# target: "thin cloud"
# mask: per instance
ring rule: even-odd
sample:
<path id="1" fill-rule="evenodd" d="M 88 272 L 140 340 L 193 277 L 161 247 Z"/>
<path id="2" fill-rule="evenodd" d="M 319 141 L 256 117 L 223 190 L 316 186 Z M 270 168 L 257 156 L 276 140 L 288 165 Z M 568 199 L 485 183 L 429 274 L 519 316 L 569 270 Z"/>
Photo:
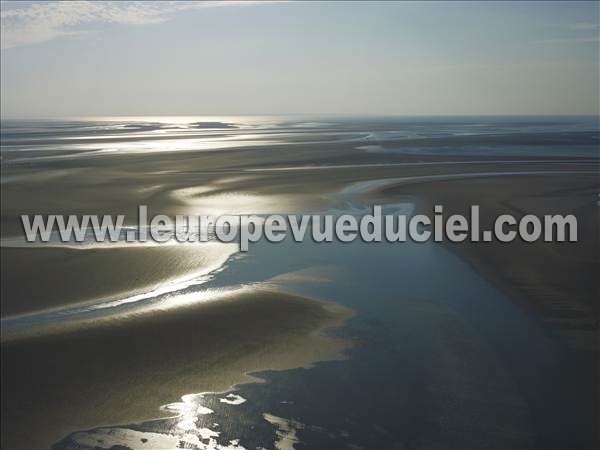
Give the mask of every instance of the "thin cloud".
<path id="1" fill-rule="evenodd" d="M 578 23 L 568 24 L 566 28 L 573 30 L 579 30 L 588 31 L 593 30 L 600 29 L 600 24 L 591 22 L 576 22 Z"/>
<path id="2" fill-rule="evenodd" d="M 556 28 L 560 28 L 563 31 L 559 34 L 566 34 L 566 36 L 536 40 L 532 41 L 532 43 L 537 44 L 585 44 L 600 42 L 600 24 L 593 22 L 576 22 L 574 23 L 555 25 Z"/>
<path id="3" fill-rule="evenodd" d="M 259 3 L 250 1 L 230 2 L 205 1 L 187 2 L 166 1 L 160 2 L 120 2 L 116 1 L 106 2 L 78 1 L 59 2 L 52 2 L 31 4 L 27 6 L 7 9 L 8 4 L 4 4 L 0 14 L 1 20 L 1 48 L 6 49 L 43 42 L 65 36 L 82 33 L 77 27 L 87 23 L 110 23 L 130 25 L 144 25 L 161 23 L 172 19 L 178 12 L 209 7 L 240 5 Z"/>
<path id="4" fill-rule="evenodd" d="M 536 44 L 583 44 L 596 43 L 600 42 L 600 36 L 588 36 L 586 37 L 559 38 L 556 38 L 532 41 Z"/>

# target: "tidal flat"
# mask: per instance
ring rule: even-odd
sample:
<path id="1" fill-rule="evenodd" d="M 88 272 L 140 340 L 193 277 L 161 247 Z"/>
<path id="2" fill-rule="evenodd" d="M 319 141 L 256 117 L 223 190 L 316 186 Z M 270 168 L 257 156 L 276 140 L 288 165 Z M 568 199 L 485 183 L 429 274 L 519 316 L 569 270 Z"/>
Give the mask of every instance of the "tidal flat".
<path id="1" fill-rule="evenodd" d="M 77 121 L 3 122 L 1 171 L 2 343 L 2 449 L 165 448 L 477 448 L 504 449 L 595 448 L 598 442 L 599 240 L 600 135 L 597 117 L 561 117 L 359 118 L 282 116 L 219 118 L 99 118 Z M 259 242 L 242 254 L 235 245 L 214 242 L 183 245 L 33 244 L 23 243 L 21 214 L 126 214 L 126 223 L 134 227 L 142 203 L 153 214 L 352 214 L 359 218 L 377 203 L 389 214 L 432 214 L 433 205 L 443 204 L 445 214 L 466 214 L 472 204 L 480 205 L 482 229 L 500 214 L 574 214 L 578 220 L 578 242 L 369 243 Z"/>

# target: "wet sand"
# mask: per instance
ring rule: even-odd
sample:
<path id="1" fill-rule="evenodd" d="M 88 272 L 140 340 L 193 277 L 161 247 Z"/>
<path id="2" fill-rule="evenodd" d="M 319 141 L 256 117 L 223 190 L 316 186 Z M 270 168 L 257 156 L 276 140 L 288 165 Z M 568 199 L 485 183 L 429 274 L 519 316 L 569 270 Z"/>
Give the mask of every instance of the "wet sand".
<path id="1" fill-rule="evenodd" d="M 115 297 L 123 298 L 150 291 L 177 281 L 201 277 L 223 265 L 230 255 L 237 250 L 237 246 L 211 243 L 190 245 L 172 245 L 145 247 L 97 248 L 86 249 L 58 248 L 41 245 L 35 247 L 3 248 L 1 253 L 2 297 L 2 317 Z"/>
<path id="2" fill-rule="evenodd" d="M 2 433 L 2 449 L 28 449 L 46 448 L 74 430 L 147 420 L 161 416 L 159 407 L 192 392 L 223 391 L 238 383 L 252 380 L 247 373 L 270 368 L 277 370 L 309 366 L 317 361 L 341 358 L 349 343 L 322 335 L 322 330 L 340 325 L 352 314 L 349 309 L 282 293 L 263 290 L 252 290 L 213 302 L 89 326 L 76 330 L 24 339 L 14 339 L 2 344 L 2 429 L 11 431 Z"/>

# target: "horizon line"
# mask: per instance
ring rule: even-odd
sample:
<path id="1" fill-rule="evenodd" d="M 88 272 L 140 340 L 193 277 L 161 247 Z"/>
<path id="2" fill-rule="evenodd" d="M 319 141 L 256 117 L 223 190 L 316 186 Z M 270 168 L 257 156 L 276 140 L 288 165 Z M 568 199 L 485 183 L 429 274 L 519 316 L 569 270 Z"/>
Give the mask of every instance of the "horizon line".
<path id="1" fill-rule="evenodd" d="M 156 117 L 154 118 L 211 117 L 290 117 L 297 116 L 363 118 L 367 117 L 374 118 L 439 118 L 482 117 L 559 117 L 600 118 L 600 113 L 595 114 L 575 113 L 507 113 L 500 114 L 488 113 L 458 114 L 406 114 L 384 113 L 270 113 L 218 114 L 212 114 L 203 113 L 199 114 L 101 114 L 79 115 L 51 116 L 36 115 L 28 116 L 0 116 L 0 121 L 11 120 L 55 120 L 78 119 L 129 118 Z"/>

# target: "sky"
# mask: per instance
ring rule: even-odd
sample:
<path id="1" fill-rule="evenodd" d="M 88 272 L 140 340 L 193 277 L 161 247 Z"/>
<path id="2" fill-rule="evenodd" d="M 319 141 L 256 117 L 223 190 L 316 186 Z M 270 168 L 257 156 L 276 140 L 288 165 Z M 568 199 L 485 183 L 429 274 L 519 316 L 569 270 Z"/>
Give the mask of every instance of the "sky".
<path id="1" fill-rule="evenodd" d="M 351 115 L 527 115 L 531 114 L 566 115 L 600 114 L 600 2 L 159 2 L 1 2 L 1 118 L 130 115 L 346 114 Z"/>

